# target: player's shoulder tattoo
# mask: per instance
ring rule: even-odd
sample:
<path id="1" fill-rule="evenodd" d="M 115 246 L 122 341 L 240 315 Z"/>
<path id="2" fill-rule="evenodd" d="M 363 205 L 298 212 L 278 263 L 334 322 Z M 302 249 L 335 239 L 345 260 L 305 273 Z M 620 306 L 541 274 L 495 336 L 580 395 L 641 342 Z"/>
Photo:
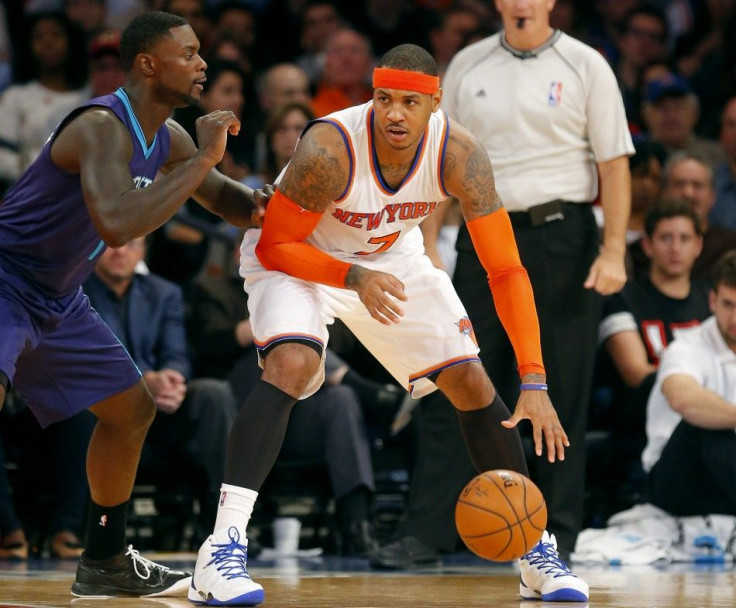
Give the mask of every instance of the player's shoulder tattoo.
<path id="1" fill-rule="evenodd" d="M 446 182 L 453 185 L 451 193 L 459 199 L 467 217 L 469 213 L 473 216 L 486 215 L 495 211 L 500 208 L 502 204 L 495 187 L 495 181 L 491 163 L 487 153 L 474 137 L 462 133 L 450 135 L 450 144 L 446 152 L 444 177 Z"/>
<path id="2" fill-rule="evenodd" d="M 325 128 L 318 124 L 305 133 L 298 145 L 287 170 L 279 184 L 279 189 L 306 209 L 313 211 L 322 211 L 346 189 L 348 177 L 348 154 L 341 136 L 334 127 L 329 126 Z"/>

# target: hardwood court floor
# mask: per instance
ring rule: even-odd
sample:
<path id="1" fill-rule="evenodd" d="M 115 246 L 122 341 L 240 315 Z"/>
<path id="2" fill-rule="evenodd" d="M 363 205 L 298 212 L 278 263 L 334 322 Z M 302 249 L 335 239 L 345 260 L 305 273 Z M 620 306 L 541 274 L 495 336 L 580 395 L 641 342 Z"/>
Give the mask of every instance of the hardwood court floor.
<path id="1" fill-rule="evenodd" d="M 491 564 L 466 556 L 446 560 L 443 568 L 410 572 L 386 573 L 371 571 L 363 561 L 326 558 L 272 562 L 253 562 L 249 568 L 254 578 L 263 584 L 266 594 L 265 608 L 301 607 L 306 608 L 415 608 L 419 607 L 488 608 L 593 608 L 722 608 L 736 606 L 736 570 L 733 565 L 605 568 L 579 567 L 574 569 L 587 580 L 591 588 L 590 604 L 540 603 L 520 600 L 518 593 L 518 576 L 512 566 Z M 104 608 L 113 606 L 123 608 L 192 608 L 186 598 L 115 598 L 106 600 L 74 598 L 69 591 L 74 575 L 75 563 L 50 560 L 33 560 L 23 564 L 0 562 L 0 608 Z M 178 567 L 193 567 L 193 553 L 160 560 Z"/>

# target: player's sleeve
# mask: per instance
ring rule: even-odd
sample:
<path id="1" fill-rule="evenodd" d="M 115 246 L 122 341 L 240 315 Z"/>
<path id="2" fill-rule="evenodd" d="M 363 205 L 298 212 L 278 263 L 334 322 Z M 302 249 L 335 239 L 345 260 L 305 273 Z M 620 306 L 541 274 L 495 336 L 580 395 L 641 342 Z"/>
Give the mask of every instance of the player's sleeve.
<path id="1" fill-rule="evenodd" d="M 520 376 L 529 373 L 545 373 L 541 350 L 540 328 L 531 284 L 526 269 L 522 266 L 510 219 L 505 208 L 501 208 L 490 214 L 475 218 L 466 223 L 476 251 L 481 262 L 488 275 L 489 283 L 498 315 L 511 342 L 516 356 Z"/>
<path id="2" fill-rule="evenodd" d="M 351 265 L 335 258 L 304 241 L 314 230 L 322 217 L 322 213 L 308 211 L 286 196 L 278 189 L 268 204 L 260 237 L 255 252 L 262 265 L 268 270 L 276 270 L 304 280 L 341 288 L 345 286 L 345 278 Z"/>

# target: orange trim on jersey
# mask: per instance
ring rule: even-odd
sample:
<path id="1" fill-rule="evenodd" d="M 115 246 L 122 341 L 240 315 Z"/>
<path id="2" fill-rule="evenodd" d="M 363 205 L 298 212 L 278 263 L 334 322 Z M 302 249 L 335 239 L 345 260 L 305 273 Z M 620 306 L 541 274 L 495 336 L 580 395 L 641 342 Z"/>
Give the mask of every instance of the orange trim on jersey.
<path id="1" fill-rule="evenodd" d="M 375 67 L 373 73 L 372 85 L 374 89 L 378 88 L 393 89 L 417 92 L 417 93 L 434 95 L 439 89 L 440 80 L 439 77 L 415 71 L 383 67 Z"/>
<path id="2" fill-rule="evenodd" d="M 487 273 L 497 314 L 512 344 L 517 360 L 520 375 L 527 373 L 544 373 L 544 369 L 541 349 L 540 328 L 531 284 L 526 269 L 522 266 L 510 219 L 507 211 L 503 207 L 487 215 L 474 218 L 466 223 L 470 236 L 479 259 Z"/>
<path id="3" fill-rule="evenodd" d="M 342 123 L 331 117 L 330 118 L 318 119 L 318 122 L 324 122 L 333 125 L 341 134 L 346 145 L 349 156 L 349 170 L 348 183 L 342 194 L 333 202 L 338 204 L 344 201 L 349 195 L 353 185 L 355 176 L 357 170 L 356 159 L 353 143 L 348 131 Z"/>
<path id="4" fill-rule="evenodd" d="M 464 363 L 469 362 L 480 361 L 479 356 L 468 355 L 457 357 L 433 366 L 417 373 L 410 375 L 409 379 L 410 385 L 414 382 L 418 380 L 439 372 L 447 368 Z"/>
<path id="5" fill-rule="evenodd" d="M 273 336 L 263 341 L 261 341 L 254 339 L 253 342 L 259 350 L 263 350 L 275 342 L 286 341 L 290 339 L 299 340 L 306 340 L 318 343 L 324 349 L 324 341 L 318 337 L 309 334 L 295 333 L 284 333 Z"/>
<path id="6" fill-rule="evenodd" d="M 427 140 L 429 132 L 429 126 L 426 127 L 416 152 L 413 165 L 409 173 L 404 177 L 399 185 L 395 190 L 391 189 L 385 182 L 377 164 L 377 153 L 375 147 L 373 135 L 374 110 L 371 108 L 366 118 L 369 150 L 368 151 L 370 162 L 371 171 L 374 182 L 381 191 L 389 196 L 393 196 L 399 192 L 413 177 L 417 172 L 422 161 L 427 147 Z"/>

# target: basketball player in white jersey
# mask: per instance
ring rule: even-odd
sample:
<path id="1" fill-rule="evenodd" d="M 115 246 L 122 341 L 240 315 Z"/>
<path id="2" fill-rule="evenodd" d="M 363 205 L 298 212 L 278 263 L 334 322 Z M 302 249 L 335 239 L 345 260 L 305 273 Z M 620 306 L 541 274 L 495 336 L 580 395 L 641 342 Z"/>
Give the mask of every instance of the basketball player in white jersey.
<path id="1" fill-rule="evenodd" d="M 339 317 L 402 385 L 419 398 L 439 387 L 455 405 L 468 449 L 478 471 L 502 468 L 528 474 L 516 424 L 526 418 L 533 424 L 536 455 L 562 460 L 568 441 L 548 396 L 535 307 L 529 280 L 520 260 L 508 216 L 495 190 L 492 169 L 487 154 L 473 136 L 439 110 L 441 95 L 436 63 L 425 50 L 413 45 L 400 45 L 386 53 L 374 73 L 373 101 L 332 114 L 308 125 L 270 200 L 260 238 L 247 235 L 242 248 L 241 269 L 249 296 L 250 317 L 263 368 L 261 380 L 243 406 L 231 434 L 215 530 L 200 549 L 189 597 L 194 604 L 255 605 L 265 599 L 262 587 L 250 579 L 246 569 L 246 528 L 260 487 L 279 453 L 292 406 L 318 389 L 324 377 L 323 358 L 328 336 L 326 326 Z M 480 257 L 487 270 L 496 305 L 514 346 L 521 380 L 521 393 L 512 417 L 480 363 L 471 325 L 448 277 L 426 258 L 418 224 L 449 196 L 457 197 Z M 540 544 L 522 559 L 522 596 L 586 601 L 589 587 Z"/>

